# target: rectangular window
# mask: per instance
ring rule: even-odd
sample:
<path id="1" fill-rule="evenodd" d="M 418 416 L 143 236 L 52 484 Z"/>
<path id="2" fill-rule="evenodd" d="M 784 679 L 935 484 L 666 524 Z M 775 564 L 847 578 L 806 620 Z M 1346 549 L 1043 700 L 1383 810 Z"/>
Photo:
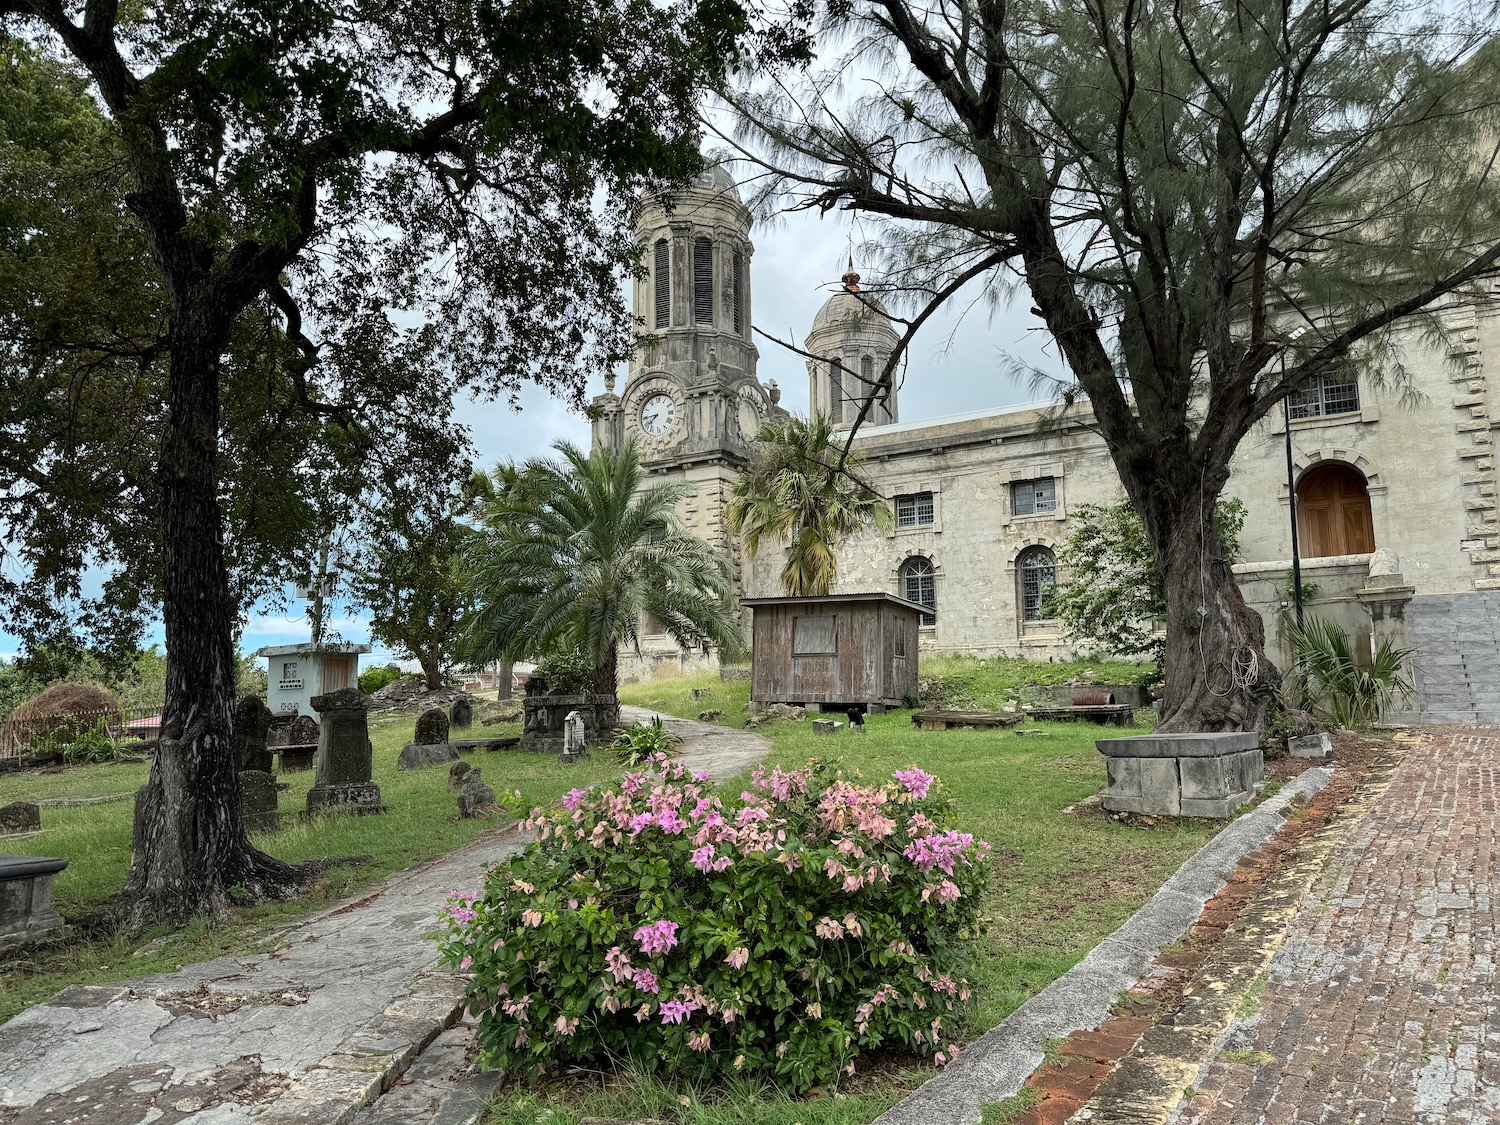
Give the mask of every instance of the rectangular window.
<path id="1" fill-rule="evenodd" d="M 929 491 L 913 494 L 899 495 L 895 497 L 897 524 L 898 528 L 910 528 L 933 525 L 935 512 L 933 493 Z"/>
<path id="2" fill-rule="evenodd" d="M 283 662 L 282 680 L 293 680 L 297 678 L 297 662 Z"/>
<path id="3" fill-rule="evenodd" d="M 732 270 L 733 326 L 734 332 L 738 334 L 742 333 L 742 319 L 743 315 L 742 298 L 742 287 L 743 260 L 740 251 L 736 250 L 732 255 Z"/>
<path id="4" fill-rule="evenodd" d="M 694 321 L 698 324 L 713 324 L 713 251 L 712 242 L 706 238 L 696 238 L 693 247 L 693 291 Z"/>
<path id="5" fill-rule="evenodd" d="M 793 644 L 793 655 L 831 655 L 836 653 L 836 617 L 831 616 L 794 617 Z"/>
<path id="6" fill-rule="evenodd" d="M 1360 407 L 1357 383 L 1353 378 L 1317 376 L 1291 396 L 1288 402 L 1290 417 L 1294 420 L 1359 412 Z"/>
<path id="7" fill-rule="evenodd" d="M 667 241 L 663 239 L 656 242 L 654 248 L 654 323 L 656 328 L 668 328 L 670 311 L 670 262 L 669 247 Z"/>
<path id="8" fill-rule="evenodd" d="M 844 393 L 841 362 L 837 359 L 832 359 L 828 363 L 830 416 L 831 421 L 837 423 L 844 421 Z"/>
<path id="9" fill-rule="evenodd" d="M 1055 512 L 1057 507 L 1055 478 L 1046 477 L 1012 483 L 1012 513 L 1018 516 L 1050 513 Z"/>

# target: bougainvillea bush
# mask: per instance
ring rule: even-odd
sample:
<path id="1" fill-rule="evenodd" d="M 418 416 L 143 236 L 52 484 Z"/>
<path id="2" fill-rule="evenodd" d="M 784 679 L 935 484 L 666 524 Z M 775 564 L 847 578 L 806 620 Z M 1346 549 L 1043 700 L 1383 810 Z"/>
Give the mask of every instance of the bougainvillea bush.
<path id="1" fill-rule="evenodd" d="M 698 775 L 657 755 L 644 770 L 591 790 L 573 790 L 556 809 L 531 813 L 539 841 L 508 863 L 490 868 L 481 892 L 455 895 L 444 910 L 443 951 L 448 962 L 473 974 L 468 996 L 487 1063 L 530 1078 L 568 1064 L 599 1066 L 623 1060 L 693 1078 L 754 1072 L 798 1092 L 849 1070 L 860 1050 L 899 1045 L 942 1064 L 951 1057 L 950 1030 L 970 991 L 959 974 L 961 943 L 979 927 L 979 902 L 988 881 L 987 844 L 957 830 L 955 811 L 935 778 L 913 766 L 880 785 L 857 784 L 821 762 L 796 771 L 756 772 L 752 790 L 725 801 Z"/>

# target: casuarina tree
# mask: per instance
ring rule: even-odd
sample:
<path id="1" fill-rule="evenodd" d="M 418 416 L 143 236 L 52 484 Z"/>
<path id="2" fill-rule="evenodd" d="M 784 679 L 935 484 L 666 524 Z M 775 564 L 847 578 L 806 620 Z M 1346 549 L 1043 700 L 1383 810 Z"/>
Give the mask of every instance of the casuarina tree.
<path id="1" fill-rule="evenodd" d="M 136 924 L 224 912 L 231 888 L 248 897 L 290 894 L 302 873 L 253 849 L 243 829 L 230 741 L 236 613 L 226 546 L 221 430 L 240 398 L 225 361 L 245 317 L 260 309 L 278 321 L 296 411 L 371 447 L 390 420 L 382 382 L 421 369 L 442 397 L 458 389 L 504 394 L 523 377 L 578 398 L 585 373 L 620 359 L 631 342 L 620 282 L 635 263 L 629 215 L 637 189 L 685 181 L 699 166 L 692 111 L 701 85 L 717 81 L 744 49 L 795 50 L 794 35 L 763 35 L 734 0 L 482 0 L 425 6 L 187 0 L 143 6 L 104 1 L 0 0 L 0 31 L 26 39 L 83 76 L 120 151 L 128 208 L 115 225 L 141 238 L 159 283 L 162 380 L 144 404 L 159 421 L 145 450 L 159 482 L 151 541 L 137 545 L 159 558 L 159 595 L 169 661 L 161 743 L 141 805 L 141 830 L 125 897 Z"/>
<path id="2" fill-rule="evenodd" d="M 1263 623 L 1240 596 L 1213 514 L 1237 447 L 1253 425 L 1317 379 L 1401 380 L 1399 334 L 1413 325 L 1439 330 L 1438 310 L 1494 275 L 1500 258 L 1500 184 L 1496 173 L 1498 51 L 1490 6 L 1384 0 L 932 0 L 836 0 L 827 11 L 828 66 L 802 84 L 768 82 L 730 98 L 739 115 L 733 137 L 757 169 L 763 204 L 854 212 L 886 254 L 876 290 L 886 304 L 910 309 L 906 340 L 935 307 L 968 289 L 1030 309 L 1055 344 L 1066 398 L 1085 396 L 1162 573 L 1166 602 L 1165 678 L 1160 726 L 1166 732 L 1254 727 L 1268 695 Z M 868 400 L 889 388 L 894 357 Z"/>
<path id="3" fill-rule="evenodd" d="M 743 646 L 732 595 L 732 575 L 723 553 L 684 527 L 675 509 L 694 489 L 686 482 L 647 486 L 634 443 L 585 454 L 567 442 L 558 442 L 559 460 L 534 459 L 519 466 L 498 466 L 491 477 L 498 483 L 481 519 L 484 528 L 469 550 L 473 611 L 465 627 L 464 657 L 474 664 L 576 651 L 592 666 L 594 691 L 610 696 L 616 692 L 620 645 L 638 646 L 642 621 L 649 615 L 680 645 L 689 650 L 712 644 L 731 657 Z"/>

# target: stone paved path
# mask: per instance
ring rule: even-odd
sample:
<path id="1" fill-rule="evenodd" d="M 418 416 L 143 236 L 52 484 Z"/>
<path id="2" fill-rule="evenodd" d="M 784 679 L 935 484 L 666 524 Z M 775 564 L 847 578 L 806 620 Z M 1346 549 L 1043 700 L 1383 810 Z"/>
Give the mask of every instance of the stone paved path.
<path id="1" fill-rule="evenodd" d="M 342 1125 L 400 1075 L 441 1032 L 442 1037 L 399 1089 L 402 1114 L 383 1113 L 381 1120 L 439 1121 L 456 1065 L 466 1068 L 460 1028 L 443 1033 L 459 1017 L 463 980 L 438 968 L 435 946 L 427 937 L 451 889 L 474 887 L 486 867 L 517 852 L 525 841 L 515 830 L 467 846 L 385 880 L 358 898 L 284 929 L 270 954 L 222 958 L 186 967 L 177 973 L 95 986 L 73 986 L 0 1026 L 0 1125 L 245 1125 Z M 770 746 L 749 733 L 672 719 L 684 738 L 683 761 L 723 779 L 753 765 Z"/>
<path id="2" fill-rule="evenodd" d="M 1500 1121 L 1500 996 L 1494 992 L 1500 900 L 1495 891 L 1500 783 L 1500 731 L 1428 732 L 1396 770 L 1387 788 L 1330 857 L 1272 962 L 1257 1011 L 1243 1016 L 1175 1119 L 1178 1125 L 1286 1125 L 1297 1123 L 1456 1125 Z"/>

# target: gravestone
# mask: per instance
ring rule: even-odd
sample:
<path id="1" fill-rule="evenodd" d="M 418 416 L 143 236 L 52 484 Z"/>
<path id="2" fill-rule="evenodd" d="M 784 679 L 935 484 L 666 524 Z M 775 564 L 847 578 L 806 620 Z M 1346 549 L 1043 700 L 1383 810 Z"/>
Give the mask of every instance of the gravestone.
<path id="1" fill-rule="evenodd" d="M 423 745 L 436 745 L 446 743 L 449 738 L 449 718 L 440 708 L 430 708 L 419 716 L 416 725 L 413 742 Z"/>
<path id="2" fill-rule="evenodd" d="M 814 734 L 825 735 L 838 733 L 842 728 L 844 724 L 836 720 L 819 719 L 812 722 L 812 730 Z"/>
<path id="3" fill-rule="evenodd" d="M 568 712 L 564 720 L 562 758 L 563 763 L 572 763 L 581 759 L 587 754 L 587 730 L 583 716 L 577 710 Z"/>
<path id="4" fill-rule="evenodd" d="M 449 713 L 450 729 L 467 730 L 473 725 L 473 704 L 470 696 L 464 695 L 454 700 L 450 706 Z"/>
<path id="5" fill-rule="evenodd" d="M 247 832 L 258 832 L 275 831 L 279 829 L 278 793 L 274 775 L 269 771 L 253 769 L 239 771 L 245 827 Z"/>
<path id="6" fill-rule="evenodd" d="M 426 744 L 415 742 L 408 742 L 403 747 L 397 760 L 397 769 L 401 771 L 426 768 L 451 763 L 459 758 L 458 752 L 450 743 Z"/>
<path id="7" fill-rule="evenodd" d="M 16 802 L 0 807 L 0 834 L 12 834 L 39 831 L 41 827 L 40 808 L 37 804 L 25 802 Z"/>
<path id="8" fill-rule="evenodd" d="M 309 716 L 298 715 L 288 726 L 286 748 L 279 754 L 281 772 L 295 772 L 313 768 L 316 756 L 316 748 L 321 738 L 320 724 Z"/>
<path id="9" fill-rule="evenodd" d="M 368 716 L 365 698 L 355 686 L 312 697 L 311 706 L 321 715 L 321 726 L 315 764 L 316 777 L 307 797 L 307 814 L 328 812 L 371 813 L 383 811 L 379 787 L 372 780 L 372 748 L 368 734 Z"/>
<path id="10" fill-rule="evenodd" d="M 450 791 L 456 792 L 461 789 L 464 778 L 473 768 L 469 763 L 460 760 L 451 765 L 449 774 L 448 787 Z"/>
<path id="11" fill-rule="evenodd" d="M 483 782 L 480 768 L 471 768 L 463 776 L 457 800 L 457 804 L 460 817 L 466 819 L 475 817 L 495 805 L 495 796 L 492 789 Z"/>
<path id="12" fill-rule="evenodd" d="M 0 951 L 28 945 L 48 935 L 55 937 L 65 928 L 64 920 L 52 909 L 52 878 L 67 866 L 67 860 L 62 859 L 17 855 L 0 855 Z"/>
<path id="13" fill-rule="evenodd" d="M 1263 781 L 1263 755 L 1256 732 L 1218 732 L 1151 735 L 1098 740 L 1095 745 L 1106 758 L 1108 785 L 1101 798 L 1104 809 L 1150 815 L 1225 818 L 1253 797 Z"/>
<path id="14" fill-rule="evenodd" d="M 257 771 L 269 774 L 273 768 L 272 756 L 268 748 L 268 738 L 272 714 L 263 700 L 257 694 L 247 694 L 236 705 L 233 718 L 233 742 L 237 771 Z"/>
<path id="15" fill-rule="evenodd" d="M 1288 748 L 1292 757 L 1321 759 L 1328 757 L 1332 749 L 1329 735 L 1325 731 L 1311 734 L 1291 737 L 1288 741 Z"/>

